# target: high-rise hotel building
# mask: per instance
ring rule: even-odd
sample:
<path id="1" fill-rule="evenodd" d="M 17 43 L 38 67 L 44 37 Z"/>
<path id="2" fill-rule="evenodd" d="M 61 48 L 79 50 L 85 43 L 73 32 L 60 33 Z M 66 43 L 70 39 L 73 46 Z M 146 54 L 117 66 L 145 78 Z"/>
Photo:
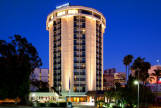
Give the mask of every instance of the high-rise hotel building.
<path id="1" fill-rule="evenodd" d="M 67 7 L 62 7 L 53 11 L 53 12 L 48 15 L 47 20 L 47 25 L 46 27 L 49 32 L 49 87 L 54 87 L 59 91 L 69 91 L 69 89 L 73 92 L 85 92 L 90 91 L 103 90 L 103 35 L 106 25 L 105 16 L 104 18 L 103 14 L 96 10 L 95 9 L 82 6 L 65 6 Z"/>

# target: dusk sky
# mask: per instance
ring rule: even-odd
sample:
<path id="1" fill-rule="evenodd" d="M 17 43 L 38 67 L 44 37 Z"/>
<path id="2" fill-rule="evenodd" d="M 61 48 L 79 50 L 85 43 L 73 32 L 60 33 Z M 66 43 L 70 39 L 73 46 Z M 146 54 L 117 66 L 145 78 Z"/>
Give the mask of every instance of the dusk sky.
<path id="1" fill-rule="evenodd" d="M 68 0 L 71 5 L 80 5 L 90 7 L 96 9 L 104 14 L 107 23 L 105 32 L 104 37 L 104 69 L 112 68 L 116 68 L 118 72 L 122 72 L 126 70 L 123 64 L 123 57 L 128 54 L 132 54 L 135 58 L 140 56 L 141 57 L 145 57 L 147 62 L 148 61 L 153 65 L 157 64 L 156 60 L 160 59 L 161 62 L 161 0 Z M 13 36 L 14 34 L 18 34 L 24 37 L 36 47 L 40 56 L 42 60 L 43 64 L 42 68 L 48 68 L 49 56 L 49 34 L 46 30 L 46 20 L 49 13 L 55 10 L 56 6 L 66 2 L 66 0 L 0 0 L 0 39 L 7 40 L 9 36 Z"/>

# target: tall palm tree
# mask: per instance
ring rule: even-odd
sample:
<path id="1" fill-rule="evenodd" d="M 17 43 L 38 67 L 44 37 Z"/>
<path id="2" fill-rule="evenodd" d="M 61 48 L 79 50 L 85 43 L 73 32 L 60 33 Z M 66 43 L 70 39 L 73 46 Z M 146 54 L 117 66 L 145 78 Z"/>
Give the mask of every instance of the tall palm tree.
<path id="1" fill-rule="evenodd" d="M 128 55 L 124 57 L 123 62 L 126 68 L 126 82 L 128 80 L 130 67 L 130 63 L 132 62 L 133 56 L 132 55 Z"/>
<path id="2" fill-rule="evenodd" d="M 136 79 L 140 82 L 140 80 L 143 84 L 142 92 L 143 90 L 142 95 L 142 99 L 145 100 L 146 100 L 145 93 L 146 89 L 144 88 L 149 77 L 149 75 L 148 71 L 151 67 L 151 64 L 149 62 L 145 62 L 145 58 L 142 58 L 138 57 L 134 62 L 131 68 L 134 70 L 135 74 L 134 74 Z"/>
<path id="3" fill-rule="evenodd" d="M 146 85 L 146 83 L 148 80 L 148 79 L 150 76 L 148 72 L 148 71 L 151 67 L 151 64 L 148 62 L 144 62 L 143 65 L 143 70 L 142 68 L 143 73 L 141 75 L 143 76 L 141 77 L 144 85 Z"/>

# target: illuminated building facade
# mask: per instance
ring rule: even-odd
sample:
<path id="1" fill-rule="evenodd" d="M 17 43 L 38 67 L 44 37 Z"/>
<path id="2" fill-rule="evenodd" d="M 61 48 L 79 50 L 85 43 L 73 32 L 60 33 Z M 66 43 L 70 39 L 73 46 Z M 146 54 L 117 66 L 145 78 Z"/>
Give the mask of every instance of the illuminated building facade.
<path id="1" fill-rule="evenodd" d="M 103 89 L 106 90 L 110 89 L 110 88 L 114 87 L 114 74 L 116 73 L 116 69 L 115 68 L 112 68 L 104 70 L 103 79 Z"/>
<path id="2" fill-rule="evenodd" d="M 108 90 L 115 87 L 115 83 L 120 83 L 122 87 L 124 87 L 126 83 L 126 73 L 124 72 L 116 72 L 116 69 L 114 68 L 109 68 L 111 69 L 107 69 L 104 71 L 103 78 L 103 82 L 104 90 Z"/>
<path id="3" fill-rule="evenodd" d="M 121 84 L 122 87 L 124 87 L 126 83 L 126 73 L 124 72 L 118 72 L 114 74 L 114 83 L 118 83 L 117 82 Z"/>
<path id="4" fill-rule="evenodd" d="M 148 71 L 148 72 L 150 76 L 150 77 L 154 77 L 152 78 L 149 80 L 148 80 L 150 84 L 156 84 L 158 80 L 159 85 L 160 83 L 161 85 L 161 77 L 160 75 L 157 80 L 157 77 L 151 74 L 155 73 L 155 70 L 159 70 L 157 69 L 161 70 L 161 65 L 153 65 L 155 66 L 151 66 L 151 67 Z"/>
<path id="5" fill-rule="evenodd" d="M 67 7 L 62 7 L 58 9 L 57 9 L 48 15 L 47 19 L 46 28 L 49 32 L 49 87 L 55 87 L 57 91 L 62 91 L 60 92 L 69 91 L 74 92 L 78 92 L 78 93 L 90 91 L 103 90 L 103 35 L 105 28 L 106 25 L 105 18 L 101 13 L 94 9 L 86 7 L 80 6 L 65 6 Z"/>

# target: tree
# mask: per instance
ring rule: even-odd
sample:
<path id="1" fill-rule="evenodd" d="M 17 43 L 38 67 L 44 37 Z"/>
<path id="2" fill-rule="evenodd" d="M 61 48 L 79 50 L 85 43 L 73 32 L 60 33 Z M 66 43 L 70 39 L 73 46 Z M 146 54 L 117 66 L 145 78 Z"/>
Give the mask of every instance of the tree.
<path id="1" fill-rule="evenodd" d="M 124 95 L 128 96 L 125 98 L 128 100 L 125 100 L 129 103 L 133 104 L 137 104 L 137 91 L 138 93 L 137 87 L 138 86 L 134 85 L 134 81 L 138 78 L 132 76 L 131 74 L 129 77 L 129 79 L 126 86 L 125 87 L 126 94 Z M 139 89 L 139 93 L 140 97 L 139 95 L 140 104 L 145 105 L 147 107 L 146 105 L 149 104 L 153 103 L 155 98 L 150 88 L 146 87 L 144 84 L 140 84 Z"/>
<path id="2" fill-rule="evenodd" d="M 131 67 L 134 73 L 135 78 L 139 81 L 139 85 L 141 81 L 143 83 L 142 87 L 143 86 L 141 90 L 143 91 L 142 94 L 142 102 L 146 103 L 147 98 L 146 94 L 145 96 L 147 90 L 146 86 L 145 86 L 148 81 L 150 77 L 149 76 L 148 70 L 151 68 L 151 64 L 149 62 L 145 62 L 145 58 L 138 57 L 135 61 L 134 59 L 134 63 L 132 65 L 132 67 Z"/>
<path id="3" fill-rule="evenodd" d="M 49 91 L 49 87 L 48 82 L 44 82 L 36 79 L 32 80 L 31 81 L 31 85 L 37 88 L 37 90 L 35 91 L 40 92 L 48 92 Z"/>
<path id="4" fill-rule="evenodd" d="M 7 42 L 3 40 L 0 40 L 0 82 L 0 99 L 10 98 L 11 99 L 20 98 L 22 103 L 25 103 L 28 99 L 29 88 L 30 82 L 29 77 L 31 73 L 36 67 L 40 67 L 42 64 L 40 57 L 38 55 L 36 48 L 24 38 L 19 35 L 14 35 L 16 36 L 9 38 L 12 40 L 9 42 Z"/>
<path id="5" fill-rule="evenodd" d="M 115 82 L 115 84 L 114 85 L 116 90 L 120 88 L 121 88 L 121 86 L 120 82 Z"/>
<path id="6" fill-rule="evenodd" d="M 132 62 L 133 56 L 132 55 L 128 55 L 124 57 L 123 62 L 126 68 L 126 82 L 128 79 L 130 67 L 130 63 Z"/>
<path id="7" fill-rule="evenodd" d="M 148 71 L 151 67 L 151 64 L 149 62 L 145 62 L 145 58 L 142 58 L 138 57 L 134 62 L 132 66 L 133 67 L 131 67 L 135 74 L 135 76 L 138 80 L 142 81 L 144 85 L 146 84 L 148 77 L 149 79 L 149 75 Z"/>
<path id="8" fill-rule="evenodd" d="M 115 99 L 117 104 L 121 104 L 120 103 L 123 105 L 125 105 L 125 104 L 130 106 L 130 108 L 135 105 L 137 104 L 137 96 L 138 90 L 136 85 L 134 85 L 134 81 L 137 79 L 131 75 L 130 74 L 129 79 L 126 85 L 124 86 L 126 87 L 120 87 L 119 84 L 115 84 L 117 85 L 116 88 L 115 90 L 115 88 L 111 88 L 111 89 L 105 92 L 105 95 L 109 100 L 114 99 Z M 140 93 L 139 100 L 140 100 L 140 104 L 144 105 L 149 104 L 154 102 L 154 96 L 151 91 L 150 88 L 147 87 L 142 84 L 141 83 L 139 87 L 140 92 L 139 95 Z"/>

